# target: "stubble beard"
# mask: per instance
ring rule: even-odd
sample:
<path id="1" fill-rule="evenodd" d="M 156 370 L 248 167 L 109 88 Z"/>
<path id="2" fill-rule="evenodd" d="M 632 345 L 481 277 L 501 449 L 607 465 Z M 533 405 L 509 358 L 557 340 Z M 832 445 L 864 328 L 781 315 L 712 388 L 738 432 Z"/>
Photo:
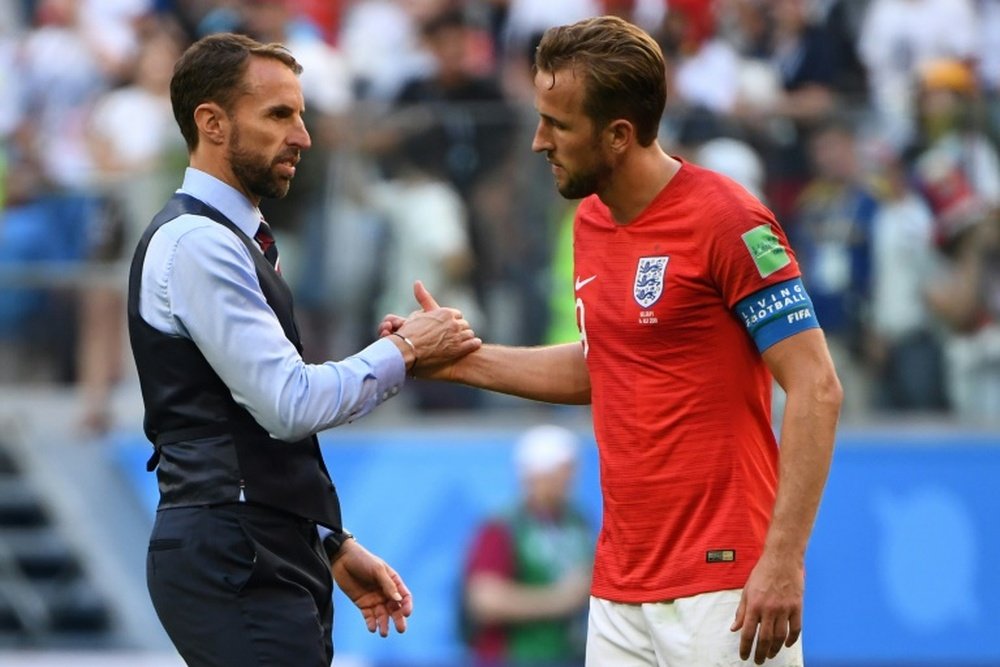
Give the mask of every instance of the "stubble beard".
<path id="1" fill-rule="evenodd" d="M 563 184 L 557 184 L 557 189 L 561 196 L 570 200 L 581 199 L 597 192 L 599 185 L 604 179 L 609 170 L 606 165 L 602 165 L 595 169 L 569 177 Z"/>
<path id="2" fill-rule="evenodd" d="M 265 157 L 246 149 L 241 145 L 239 129 L 234 127 L 228 157 L 234 175 L 249 193 L 261 198 L 280 199 L 286 196 L 290 188 L 291 179 L 278 176 L 274 172 L 274 166 L 280 157 L 274 161 L 267 161 Z"/>
<path id="3" fill-rule="evenodd" d="M 557 183 L 557 189 L 560 195 L 569 200 L 580 199 L 598 192 L 603 185 L 609 181 L 613 166 L 600 156 L 600 145 L 596 138 L 591 148 L 594 155 L 598 156 L 593 166 L 586 170 L 571 175 L 567 171 L 567 179 L 562 183 Z"/>

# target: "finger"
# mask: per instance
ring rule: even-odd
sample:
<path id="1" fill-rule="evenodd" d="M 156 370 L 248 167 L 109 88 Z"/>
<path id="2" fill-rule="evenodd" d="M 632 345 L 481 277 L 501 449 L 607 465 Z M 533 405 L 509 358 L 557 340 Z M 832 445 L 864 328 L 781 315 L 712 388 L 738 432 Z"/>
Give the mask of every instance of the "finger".
<path id="1" fill-rule="evenodd" d="M 407 628 L 407 619 L 413 611 L 413 602 L 412 595 L 400 576 L 393 570 L 389 567 L 391 576 L 402 598 L 400 603 L 390 602 L 390 609 L 392 614 L 392 618 L 398 633 L 404 633 Z"/>
<path id="2" fill-rule="evenodd" d="M 384 638 L 389 636 L 389 615 L 388 611 L 384 605 L 380 604 L 376 606 L 376 614 L 378 621 L 378 628 L 380 636 Z"/>
<path id="3" fill-rule="evenodd" d="M 373 611 L 368 610 L 362 612 L 365 622 L 367 629 L 370 633 L 374 633 L 377 627 L 376 622 L 375 616 Z"/>
<path id="4" fill-rule="evenodd" d="M 406 322 L 406 318 L 393 314 L 387 314 L 383 319 L 378 328 L 379 337 L 383 337 L 390 334 L 394 331 L 398 330 Z"/>
<path id="5" fill-rule="evenodd" d="M 771 629 L 769 646 L 767 648 L 767 658 L 772 660 L 778 653 L 783 645 L 788 633 L 788 627 L 787 620 L 780 618 L 776 618 Z"/>
<path id="6" fill-rule="evenodd" d="M 740 656 L 742 660 L 749 660 L 754 646 L 755 638 L 757 638 L 759 622 L 759 617 L 752 612 L 750 612 L 744 615 L 740 636 Z"/>
<path id="7" fill-rule="evenodd" d="M 401 602 L 402 596 L 399 591 L 392 575 L 395 574 L 387 565 L 377 569 L 376 578 L 383 593 L 387 598 L 396 602 Z"/>
<path id="8" fill-rule="evenodd" d="M 414 296 L 424 311 L 433 310 L 439 308 L 439 305 L 420 280 L 414 282 Z"/>
<path id="9" fill-rule="evenodd" d="M 389 607 L 390 609 L 390 614 L 397 633 L 405 633 L 407 626 L 406 614 L 405 614 L 401 603 L 391 603 Z"/>
<path id="10" fill-rule="evenodd" d="M 785 642 L 785 646 L 790 647 L 794 645 L 796 641 L 798 641 L 802 628 L 801 608 L 798 608 L 793 611 L 789 621 L 789 632 Z"/>
<path id="11" fill-rule="evenodd" d="M 409 617 L 412 613 L 413 609 L 413 596 L 403 580 L 394 570 L 392 576 L 403 599 L 400 604 L 400 611 L 405 617 Z"/>
<path id="12" fill-rule="evenodd" d="M 741 659 L 746 660 L 750 659 L 751 653 L 754 645 L 754 641 L 756 636 L 757 624 L 744 622 L 740 637 L 740 645 L 739 650 Z"/>
<path id="13" fill-rule="evenodd" d="M 740 630 L 743 626 L 746 609 L 746 595 L 744 591 L 741 597 L 734 619 L 734 621 L 730 629 L 733 632 Z"/>
<path id="14" fill-rule="evenodd" d="M 758 626 L 757 640 L 754 655 L 754 660 L 755 664 L 759 665 L 763 664 L 770 652 L 772 638 L 773 636 L 773 623 L 767 623 L 762 621 Z"/>
<path id="15" fill-rule="evenodd" d="M 413 605 L 413 597 L 411 592 L 398 573 L 389 566 L 390 574 L 402 599 L 400 603 L 405 612 L 408 617 L 412 611 Z"/>

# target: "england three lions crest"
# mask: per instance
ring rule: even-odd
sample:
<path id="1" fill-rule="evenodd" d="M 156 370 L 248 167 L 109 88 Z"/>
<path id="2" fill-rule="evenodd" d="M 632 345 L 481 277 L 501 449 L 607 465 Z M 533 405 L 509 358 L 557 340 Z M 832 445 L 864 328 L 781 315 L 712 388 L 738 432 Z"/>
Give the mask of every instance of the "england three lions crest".
<path id="1" fill-rule="evenodd" d="M 643 308 L 648 308 L 662 296 L 667 265 L 669 260 L 669 256 L 655 256 L 653 257 L 642 257 L 638 260 L 633 292 L 636 302 Z"/>

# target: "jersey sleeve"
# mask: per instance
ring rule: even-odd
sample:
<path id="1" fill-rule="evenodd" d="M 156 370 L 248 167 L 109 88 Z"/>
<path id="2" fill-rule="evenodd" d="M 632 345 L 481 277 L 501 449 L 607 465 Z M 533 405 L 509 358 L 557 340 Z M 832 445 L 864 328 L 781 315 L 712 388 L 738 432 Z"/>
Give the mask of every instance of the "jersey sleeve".
<path id="1" fill-rule="evenodd" d="M 716 236 L 708 247 L 710 273 L 725 303 L 745 326 L 760 352 L 791 335 L 819 326 L 810 298 L 803 285 L 797 260 L 784 232 L 771 212 L 757 201 L 743 197 L 720 217 Z"/>

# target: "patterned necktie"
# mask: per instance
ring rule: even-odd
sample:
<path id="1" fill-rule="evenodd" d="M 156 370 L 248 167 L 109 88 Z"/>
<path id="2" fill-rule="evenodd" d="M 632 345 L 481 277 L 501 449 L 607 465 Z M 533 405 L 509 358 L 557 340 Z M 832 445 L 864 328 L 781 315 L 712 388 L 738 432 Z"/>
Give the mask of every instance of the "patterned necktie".
<path id="1" fill-rule="evenodd" d="M 258 230 L 254 237 L 263 252 L 264 256 L 275 269 L 277 273 L 281 273 L 279 262 L 278 251 L 271 229 L 267 223 L 262 219 Z"/>

